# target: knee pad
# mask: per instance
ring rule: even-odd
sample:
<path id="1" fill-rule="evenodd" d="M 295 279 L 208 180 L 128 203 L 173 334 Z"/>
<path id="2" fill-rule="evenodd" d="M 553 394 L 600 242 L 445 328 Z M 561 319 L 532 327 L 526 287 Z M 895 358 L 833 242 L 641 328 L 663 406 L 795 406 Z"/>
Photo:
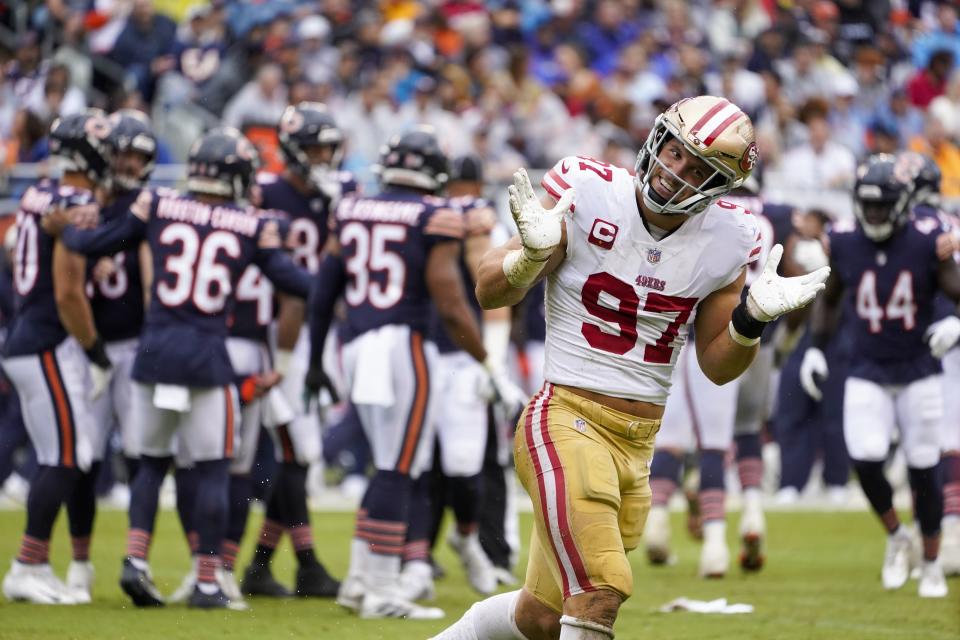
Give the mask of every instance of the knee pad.
<path id="1" fill-rule="evenodd" d="M 938 467 L 934 466 L 926 469 L 908 468 L 910 484 L 914 494 L 915 512 L 920 525 L 921 532 L 927 537 L 937 535 L 940 531 L 941 521 L 943 514 L 943 490 Z"/>
<path id="2" fill-rule="evenodd" d="M 614 630 L 610 627 L 595 622 L 574 617 L 573 616 L 563 615 L 560 619 L 561 629 L 561 640 L 598 640 L 612 640 L 614 637 Z M 566 627 L 572 629 L 574 633 L 567 633 L 563 628 Z"/>

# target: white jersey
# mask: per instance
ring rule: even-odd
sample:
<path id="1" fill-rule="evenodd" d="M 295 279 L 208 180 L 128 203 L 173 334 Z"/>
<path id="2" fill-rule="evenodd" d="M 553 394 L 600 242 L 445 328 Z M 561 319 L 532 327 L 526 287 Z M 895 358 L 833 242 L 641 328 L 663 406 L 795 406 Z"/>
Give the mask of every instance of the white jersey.
<path id="1" fill-rule="evenodd" d="M 545 379 L 556 384 L 567 385 L 616 397 L 665 405 L 675 364 L 701 299 L 735 281 L 747 264 L 755 260 L 761 250 L 757 219 L 740 206 L 721 201 L 689 219 L 675 231 L 657 242 L 649 233 L 638 210 L 634 178 L 629 171 L 586 157 L 564 157 L 540 182 L 555 199 L 572 186 L 576 191 L 575 207 L 566 219 L 566 258 L 547 279 L 546 310 Z"/>

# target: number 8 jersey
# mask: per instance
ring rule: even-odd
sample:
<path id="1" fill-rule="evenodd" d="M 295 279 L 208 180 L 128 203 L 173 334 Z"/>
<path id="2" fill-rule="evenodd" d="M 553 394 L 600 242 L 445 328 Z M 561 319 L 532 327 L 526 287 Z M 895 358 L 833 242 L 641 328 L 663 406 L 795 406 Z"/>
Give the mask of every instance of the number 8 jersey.
<path id="1" fill-rule="evenodd" d="M 622 398 L 664 405 L 668 396 L 672 372 L 696 312 L 697 304 L 711 293 L 734 282 L 748 263 L 756 259 L 761 250 L 759 227 L 754 216 L 740 206 L 721 201 L 685 221 L 678 229 L 657 241 L 647 230 L 638 207 L 634 178 L 630 171 L 588 158 L 566 156 L 546 174 L 540 184 L 557 200 L 569 187 L 576 190 L 575 205 L 566 219 L 566 258 L 546 281 L 546 313 L 545 380 Z"/>

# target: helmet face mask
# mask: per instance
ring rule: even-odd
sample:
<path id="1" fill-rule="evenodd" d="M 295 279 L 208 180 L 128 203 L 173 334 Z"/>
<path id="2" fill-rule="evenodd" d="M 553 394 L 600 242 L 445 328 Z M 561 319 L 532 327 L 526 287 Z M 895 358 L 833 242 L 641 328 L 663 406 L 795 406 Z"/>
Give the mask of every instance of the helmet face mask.
<path id="1" fill-rule="evenodd" d="M 854 193 L 854 213 L 863 233 L 873 242 L 883 242 L 890 238 L 898 228 L 905 223 L 911 210 L 914 188 L 914 183 L 909 171 L 904 170 L 905 164 L 892 155 L 882 154 L 869 158 L 866 163 L 859 168 Z"/>
<path id="2" fill-rule="evenodd" d="M 688 215 L 700 213 L 721 197 L 744 183 L 758 160 L 752 122 L 735 104 L 714 96 L 699 96 L 679 101 L 658 117 L 637 157 L 635 168 L 635 182 L 642 195 L 644 205 L 652 212 L 663 215 Z M 671 170 L 663 161 L 664 149 L 675 139 L 685 151 L 705 164 L 707 173 L 699 185 L 692 184 Z M 664 181 L 676 186 L 668 198 L 652 184 L 657 176 L 670 176 Z M 665 190 L 669 185 L 660 184 Z"/>
<path id="3" fill-rule="evenodd" d="M 286 108 L 278 125 L 278 136 L 280 147 L 289 170 L 307 182 L 314 189 L 323 190 L 329 180 L 329 174 L 338 169 L 343 158 L 343 133 L 324 104 L 318 103 L 302 102 Z"/>
<path id="4" fill-rule="evenodd" d="M 124 109 L 110 115 L 109 119 L 113 127 L 111 137 L 115 151 L 111 172 L 113 176 L 114 186 L 120 191 L 133 191 L 143 188 L 154 168 L 157 152 L 157 141 L 147 117 L 140 112 L 130 109 Z"/>

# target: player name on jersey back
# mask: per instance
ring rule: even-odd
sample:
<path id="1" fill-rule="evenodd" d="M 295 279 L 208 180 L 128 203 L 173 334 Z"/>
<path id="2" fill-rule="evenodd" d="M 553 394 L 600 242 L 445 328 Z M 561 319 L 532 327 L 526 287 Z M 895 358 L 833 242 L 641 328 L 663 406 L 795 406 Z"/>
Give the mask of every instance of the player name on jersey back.
<path id="1" fill-rule="evenodd" d="M 634 180 L 629 171 L 589 158 L 567 156 L 545 175 L 541 185 L 556 199 L 568 188 L 576 189 L 575 209 L 565 219 L 567 238 L 565 261 L 547 278 L 545 378 L 550 382 L 581 388 L 606 395 L 664 405 L 674 367 L 697 311 L 697 305 L 713 292 L 735 282 L 746 267 L 761 252 L 759 227 L 754 216 L 738 205 L 720 200 L 702 213 L 691 216 L 676 230 L 658 241 L 648 230 L 639 211 Z"/>
<path id="2" fill-rule="evenodd" d="M 260 219 L 244 210 L 240 210 L 233 206 L 215 206 L 198 201 L 179 198 L 163 197 L 157 202 L 156 215 L 161 219 L 182 222 L 198 226 L 209 226 L 217 229 L 234 232 L 250 237 L 256 236 Z"/>

